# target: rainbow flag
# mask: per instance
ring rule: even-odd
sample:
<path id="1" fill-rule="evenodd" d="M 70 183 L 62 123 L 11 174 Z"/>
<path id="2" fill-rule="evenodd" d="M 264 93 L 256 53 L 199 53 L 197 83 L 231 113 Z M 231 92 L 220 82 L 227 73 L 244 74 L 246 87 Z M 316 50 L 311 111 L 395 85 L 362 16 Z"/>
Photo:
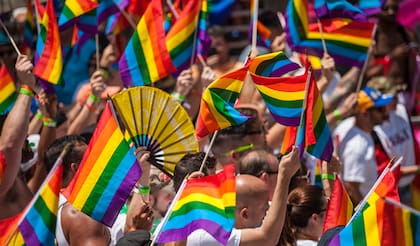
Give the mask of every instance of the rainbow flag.
<path id="1" fill-rule="evenodd" d="M 400 200 L 397 184 L 394 174 L 390 171 L 388 170 L 387 172 L 368 200 L 367 203 L 369 206 L 376 203 L 381 197 L 387 197 L 399 202 Z"/>
<path id="2" fill-rule="evenodd" d="M 220 25 L 225 24 L 226 21 L 230 16 L 231 11 L 235 2 L 235 0 L 210 0 L 212 1 L 208 1 L 208 5 L 209 21 L 212 25 L 216 25 L 216 24 Z"/>
<path id="3" fill-rule="evenodd" d="M 151 84 L 167 76 L 176 70 L 172 63 L 165 42 L 165 35 L 163 27 L 163 17 L 161 1 L 152 1 L 137 26 L 137 28 L 126 47 L 124 52 L 119 61 L 120 72 L 122 80 L 126 87 Z"/>
<path id="4" fill-rule="evenodd" d="M 42 185 L 41 186 L 38 193 L 33 197 L 31 201 L 25 209 L 18 223 L 16 232 L 9 238 L 8 245 L 55 245 L 55 235 L 59 198 L 59 193 L 61 188 L 63 171 L 62 156 L 60 156 Z"/>
<path id="5" fill-rule="evenodd" d="M 258 21 L 257 22 L 257 46 L 261 46 L 271 49 L 271 39 L 270 41 L 271 32 L 262 22 Z M 253 26 L 251 22 L 251 24 L 248 33 L 248 38 L 250 44 L 252 41 L 252 36 Z"/>
<path id="6" fill-rule="evenodd" d="M 314 0 L 314 6 L 316 14 L 318 19 L 327 18 L 336 18 L 334 17 L 343 18 L 348 18 L 354 20 L 362 21 L 366 21 L 367 18 L 363 11 L 353 5 L 349 2 L 345 0 Z"/>
<path id="7" fill-rule="evenodd" d="M 306 82 L 307 74 L 290 77 L 267 77 L 258 75 L 254 73 L 250 72 L 251 77 L 255 84 L 257 89 L 274 119 L 279 123 L 288 126 L 297 126 L 299 125 L 303 107 L 303 103 L 305 95 Z"/>
<path id="8" fill-rule="evenodd" d="M 201 55 L 205 61 L 206 58 L 207 60 L 207 55 L 209 51 L 211 44 L 211 39 L 209 35 L 207 34 L 208 12 L 208 4 L 207 0 L 201 0 L 201 6 L 199 16 L 197 31 L 197 39 L 196 50 L 194 55 L 196 56 Z"/>
<path id="9" fill-rule="evenodd" d="M 36 46 L 38 57 L 36 56 L 38 59 L 34 69 L 34 74 L 41 79 L 49 82 L 53 84 L 61 84 L 62 78 L 63 63 L 59 32 L 55 16 L 53 4 L 52 0 L 47 1 L 46 9 L 42 17 L 40 24 L 40 30 L 37 41 L 37 46 Z"/>
<path id="10" fill-rule="evenodd" d="M 111 34 L 118 35 L 122 31 L 128 28 L 131 28 L 130 24 L 126 18 L 121 12 L 124 8 L 126 12 L 131 16 L 134 23 L 138 23 L 138 22 L 143 15 L 147 8 L 151 0 L 130 0 L 127 6 L 123 8 L 121 2 L 117 6 L 120 11 L 110 16 L 107 21 L 105 31 L 106 34 Z M 124 0 L 118 0 L 121 1 L 126 1 Z"/>
<path id="11" fill-rule="evenodd" d="M 332 193 L 331 198 L 328 203 L 327 209 L 324 221 L 323 232 L 329 229 L 340 225 L 345 226 L 350 220 L 352 216 L 353 212 L 353 204 L 342 182 L 337 175 L 335 179 Z"/>
<path id="12" fill-rule="evenodd" d="M 100 24 L 113 14 L 118 13 L 121 9 L 125 9 L 128 5 L 129 4 L 129 0 L 101 0 L 97 9 L 97 13 L 98 23 Z"/>
<path id="13" fill-rule="evenodd" d="M 234 106 L 239 96 L 248 69 L 247 65 L 246 66 L 224 75 L 210 84 L 203 93 L 199 112 L 196 125 L 196 137 L 201 138 L 215 131 L 235 125 L 239 125 L 247 121 L 249 118 L 235 109 Z"/>
<path id="14" fill-rule="evenodd" d="M 23 34 L 22 53 L 29 55 L 32 53 L 32 49 L 34 45 L 33 43 L 34 39 L 35 22 L 34 20 L 33 7 L 32 0 L 27 0 L 27 11 L 25 20 L 24 25 Z"/>
<path id="15" fill-rule="evenodd" d="M 7 70 L 6 66 L 3 64 L 0 69 L 0 114 L 3 114 L 7 112 L 11 107 L 15 101 L 17 97 L 16 87 L 10 75 Z"/>
<path id="16" fill-rule="evenodd" d="M 58 22 L 61 30 L 65 29 L 69 27 L 76 22 L 78 17 L 98 7 L 98 0 L 66 0 L 61 14 Z"/>
<path id="17" fill-rule="evenodd" d="M 208 232 L 221 244 L 226 245 L 234 225 L 235 207 L 236 203 L 235 184 L 235 174 L 234 165 L 224 166 L 224 170 L 214 175 L 193 179 L 188 179 L 184 188 L 179 190 L 182 191 L 179 199 L 175 204 L 167 222 L 163 226 L 161 232 L 158 237 L 157 242 L 162 243 L 182 240 L 186 238 L 195 230 L 202 229 Z"/>
<path id="18" fill-rule="evenodd" d="M 420 212 L 415 213 L 406 208 L 401 207 L 397 206 L 386 200 L 384 209 L 385 211 L 384 223 L 383 236 L 381 240 L 381 245 L 396 245 L 407 246 L 420 245 Z"/>
<path id="19" fill-rule="evenodd" d="M 371 44 L 374 27 L 374 23 L 354 21 L 348 19 L 338 18 L 326 18 L 320 20 L 323 30 L 323 35 L 329 54 L 335 59 L 336 63 L 346 66 L 355 66 L 362 67 L 367 57 L 367 51 Z M 318 25 L 317 23 L 309 23 L 307 3 L 301 0 L 290 0 L 287 9 L 287 24 L 285 29 L 287 41 L 289 45 L 292 49 L 301 53 L 305 53 L 310 52 L 314 55 L 321 57 L 324 52 Z"/>
<path id="20" fill-rule="evenodd" d="M 325 114 L 323 104 L 322 97 L 318 90 L 316 82 L 312 72 L 309 82 L 309 86 L 306 98 L 306 104 L 304 107 L 305 113 L 304 111 L 302 123 L 299 127 L 298 138 L 298 146 L 301 146 L 301 154 L 304 147 L 307 152 L 315 157 L 330 162 L 334 148 L 329 127 Z"/>
<path id="21" fill-rule="evenodd" d="M 194 36 L 196 33 L 196 29 L 198 24 L 199 16 L 199 12 L 200 0 L 189 0 L 186 4 L 182 11 L 179 15 L 179 17 L 170 29 L 166 37 L 166 45 L 171 58 L 174 65 L 178 71 L 182 71 L 190 66 L 190 60 L 192 55 L 193 49 Z M 201 33 L 205 32 L 205 27 L 203 25 Z M 202 8 L 207 6 L 205 0 Z M 199 23 L 205 25 L 205 20 Z"/>
<path id="22" fill-rule="evenodd" d="M 115 118 L 112 113 L 110 103 L 107 103 L 78 169 L 73 179 L 63 193 L 74 207 L 96 220 L 108 226 L 112 226 L 121 208 L 124 204 L 135 184 L 141 175 L 141 170 L 134 154 L 134 148 L 129 146 L 122 133 Z"/>
<path id="23" fill-rule="evenodd" d="M 265 55 L 258 56 L 252 59 L 249 64 L 249 71 L 257 75 L 268 77 L 280 77 L 301 67 L 299 65 L 289 60 L 287 56 L 282 52 L 272 52 L 274 53 L 263 54 Z"/>
<path id="24" fill-rule="evenodd" d="M 314 178 L 312 184 L 320 187 L 323 188 L 322 177 L 321 171 L 322 161 L 318 159 L 317 159 L 313 168 L 314 176 Z"/>
<path id="25" fill-rule="evenodd" d="M 412 196 L 412 203 L 411 205 L 414 209 L 419 210 L 420 210 L 420 176 L 418 175 L 417 175 L 414 180 L 410 186 L 410 188 Z"/>

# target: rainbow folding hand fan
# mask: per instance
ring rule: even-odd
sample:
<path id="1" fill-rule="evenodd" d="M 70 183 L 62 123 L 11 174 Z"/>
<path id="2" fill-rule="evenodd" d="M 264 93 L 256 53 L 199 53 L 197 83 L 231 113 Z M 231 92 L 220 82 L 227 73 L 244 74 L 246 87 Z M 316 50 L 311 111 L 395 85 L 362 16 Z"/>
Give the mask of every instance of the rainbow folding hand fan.
<path id="1" fill-rule="evenodd" d="M 169 94 L 156 88 L 141 86 L 127 89 L 113 96 L 112 101 L 119 117 L 136 147 L 142 146 L 146 146 L 151 153 L 149 161 L 158 168 L 172 177 L 175 166 L 182 157 L 188 152 L 198 152 L 198 144 L 195 135 L 195 129 L 187 113 L 181 104 L 171 98 Z"/>

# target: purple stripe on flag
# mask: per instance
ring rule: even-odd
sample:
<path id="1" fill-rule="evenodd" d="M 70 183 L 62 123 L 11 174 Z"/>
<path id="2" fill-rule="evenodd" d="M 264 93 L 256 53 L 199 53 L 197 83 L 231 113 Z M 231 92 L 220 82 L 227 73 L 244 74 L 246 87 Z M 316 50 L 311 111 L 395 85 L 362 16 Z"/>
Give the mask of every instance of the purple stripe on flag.
<path id="1" fill-rule="evenodd" d="M 300 68 L 298 64 L 294 63 L 291 63 L 283 65 L 281 67 L 275 70 L 271 73 L 271 77 L 280 77 L 289 72 L 297 69 Z"/>
<path id="2" fill-rule="evenodd" d="M 24 219 L 19 226 L 19 229 L 26 243 L 30 243 L 27 245 L 42 245 L 37 236 L 34 230 L 34 229 L 27 220 L 28 219 Z"/>
<path id="3" fill-rule="evenodd" d="M 280 123 L 281 124 L 288 126 L 298 126 L 300 122 L 300 116 L 296 117 L 292 117 L 288 118 L 289 117 L 284 117 L 277 115 L 273 115 L 273 117 L 275 120 L 275 121 Z"/>

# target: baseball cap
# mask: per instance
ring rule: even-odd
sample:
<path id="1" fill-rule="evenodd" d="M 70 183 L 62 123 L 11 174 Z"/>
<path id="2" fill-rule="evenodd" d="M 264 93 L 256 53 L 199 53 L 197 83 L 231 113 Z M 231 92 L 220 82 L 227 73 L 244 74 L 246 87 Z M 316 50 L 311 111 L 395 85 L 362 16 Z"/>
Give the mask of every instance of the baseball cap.
<path id="1" fill-rule="evenodd" d="M 394 95 L 401 91 L 403 91 L 407 88 L 407 84 L 394 84 L 391 80 L 391 79 L 385 76 L 378 76 L 369 80 L 367 84 L 368 87 L 375 89 L 379 91 L 383 94 L 390 94 Z"/>
<path id="2" fill-rule="evenodd" d="M 129 232 L 126 234 L 120 239 L 118 241 L 116 245 L 119 246 L 145 246 L 150 245 L 151 241 L 150 240 L 150 232 L 145 230 L 134 230 L 136 231 Z"/>
<path id="3" fill-rule="evenodd" d="M 382 94 L 377 90 L 369 87 L 365 87 L 359 92 L 358 97 L 357 111 L 362 111 L 367 110 L 374 107 L 382 107 L 387 105 L 392 102 L 393 98 L 393 95 L 389 94 Z"/>

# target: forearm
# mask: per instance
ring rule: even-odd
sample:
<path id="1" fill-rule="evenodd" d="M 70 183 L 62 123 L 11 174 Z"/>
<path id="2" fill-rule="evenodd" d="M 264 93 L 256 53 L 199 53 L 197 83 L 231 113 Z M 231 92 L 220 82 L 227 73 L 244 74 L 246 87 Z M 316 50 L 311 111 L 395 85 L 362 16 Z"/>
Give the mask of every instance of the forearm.
<path id="1" fill-rule="evenodd" d="M 96 118 L 95 109 L 100 104 L 96 103 L 92 104 L 93 105 L 88 107 L 87 102 L 82 108 L 79 113 L 76 117 L 70 124 L 67 133 L 69 135 L 76 134 L 80 134 L 89 124 L 91 122 Z"/>

